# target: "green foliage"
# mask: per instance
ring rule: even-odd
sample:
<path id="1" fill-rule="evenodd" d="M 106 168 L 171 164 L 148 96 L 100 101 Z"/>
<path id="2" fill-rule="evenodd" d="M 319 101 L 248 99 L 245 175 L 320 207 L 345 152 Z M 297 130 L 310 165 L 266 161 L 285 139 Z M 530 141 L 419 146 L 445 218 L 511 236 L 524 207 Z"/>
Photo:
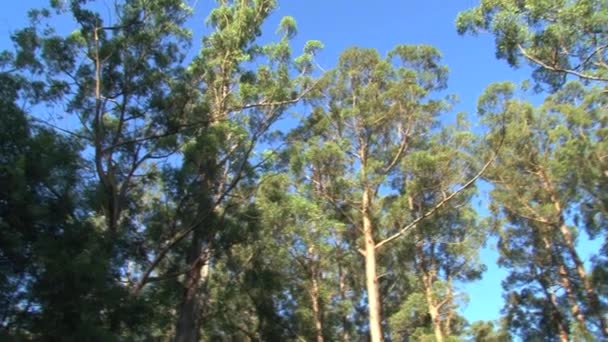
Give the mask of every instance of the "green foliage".
<path id="1" fill-rule="evenodd" d="M 453 125 L 443 125 L 442 114 L 450 112 L 455 96 L 445 96 L 448 72 L 437 49 L 427 45 L 399 45 L 384 55 L 372 48 L 346 48 L 332 70 L 325 72 L 315 60 L 325 45 L 319 40 L 307 40 L 298 56 L 292 50 L 298 30 L 294 17 L 280 18 L 274 37 L 262 32 L 278 3 L 274 0 L 218 1 L 207 17 L 208 33 L 197 43 L 186 23 L 194 12 L 184 0 L 118 0 L 110 10 L 98 2 L 80 0 L 50 1 L 48 7 L 29 11 L 30 24 L 12 34 L 15 50 L 0 53 L 0 339 L 59 341 L 187 341 L 198 340 L 247 341 L 358 340 L 368 333 L 366 274 L 361 255 L 374 248 L 386 339 L 425 341 L 510 341 L 510 333 L 524 340 L 603 339 L 608 271 L 608 157 L 608 70 L 606 63 L 608 8 L 603 0 L 482 0 L 478 6 L 459 15 L 457 24 L 460 34 L 490 31 L 496 38 L 496 56 L 518 67 L 524 58 L 534 66 L 536 85 L 549 84 L 551 91 L 538 107 L 523 100 L 528 84 L 495 83 L 489 86 L 477 101 L 484 137 L 459 112 Z M 504 316 L 499 323 L 477 321 L 469 325 L 457 310 L 468 298 L 455 285 L 480 279 L 485 268 L 478 255 L 490 230 L 499 238 L 500 265 L 506 269 Z M 473 202 L 477 190 L 468 182 L 489 158 L 488 150 L 498 154 L 483 176 L 491 187 L 491 217 L 480 221 Z M 583 264 L 576 242 L 581 234 L 604 239 L 604 247 Z M 295 104 L 302 115 L 298 126 L 288 132 L 273 128 Z M 46 107 L 60 114 L 52 124 L 43 120 Z M 74 28 L 68 34 L 55 28 L 60 20 Z M 198 43 L 199 52 L 190 59 L 190 46 Z"/>
<path id="2" fill-rule="evenodd" d="M 565 83 L 567 75 L 572 75 L 586 81 L 608 82 L 608 67 L 605 62 L 607 44 L 605 27 L 608 27 L 608 5 L 603 0 L 527 0 L 523 1 L 507 0 L 482 0 L 478 6 L 459 14 L 456 23 L 459 34 L 471 33 L 476 34 L 486 30 L 495 36 L 496 54 L 497 58 L 507 60 L 510 65 L 517 66 L 521 64 L 521 58 L 525 59 L 535 67 L 533 76 L 538 82 L 548 84 L 554 91 Z"/>
<path id="3" fill-rule="evenodd" d="M 2 301 L 3 329 L 12 337 L 25 336 L 52 341 L 113 340 L 139 328 L 139 316 L 144 312 L 142 304 L 128 300 L 126 290 L 109 280 L 110 271 L 104 246 L 104 236 L 81 215 L 86 208 L 78 205 L 84 195 L 79 191 L 81 180 L 78 170 L 81 161 L 78 155 L 79 146 L 67 138 L 32 124 L 10 100 L 16 98 L 17 87 L 9 89 L 14 79 L 4 73 L 3 91 L 6 95 L 0 114 L 0 149 L 3 162 L 0 171 L 1 196 L 0 221 L 3 233 L 0 242 L 0 250 L 3 258 L 0 282 L 0 297 Z M 126 325 L 118 326 L 114 323 L 123 319 Z"/>
<path id="4" fill-rule="evenodd" d="M 490 321 L 476 321 L 471 324 L 469 328 L 469 334 L 471 337 L 472 341 L 479 342 L 505 342 L 510 340 L 506 332 L 501 329 L 496 330 L 494 323 Z"/>
<path id="5" fill-rule="evenodd" d="M 597 199 L 582 186 L 601 164 L 592 154 L 601 144 L 597 136 L 597 123 L 605 113 L 595 105 L 606 100 L 597 96 L 594 89 L 587 91 L 578 83 L 570 83 L 546 99 L 543 105 L 537 108 L 514 97 L 514 85 L 505 83 L 490 86 L 479 102 L 480 113 L 484 115 L 482 120 L 490 125 L 492 135 L 500 135 L 503 146 L 495 164 L 485 176 L 495 184 L 491 197 L 497 209 L 495 220 L 501 228 L 499 245 L 501 253 L 500 263 L 513 271 L 503 285 L 509 293 L 506 312 L 510 329 L 520 335 L 529 338 L 558 334 L 558 326 L 581 325 L 574 322 L 570 324 L 572 307 L 585 307 L 587 314 L 597 317 L 599 307 L 594 304 L 592 295 L 571 295 L 560 300 L 551 289 L 560 285 L 572 294 L 588 287 L 586 278 L 576 274 L 570 263 L 575 263 L 578 271 L 583 267 L 574 248 L 575 240 L 581 229 L 597 235 L 596 225 L 579 218 L 586 213 L 577 209 L 596 203 Z M 584 335 L 594 330 L 591 326 L 586 324 L 570 332 Z M 533 310 L 541 310 L 542 315 L 532 316 Z M 496 136 L 488 141 L 497 141 Z"/>

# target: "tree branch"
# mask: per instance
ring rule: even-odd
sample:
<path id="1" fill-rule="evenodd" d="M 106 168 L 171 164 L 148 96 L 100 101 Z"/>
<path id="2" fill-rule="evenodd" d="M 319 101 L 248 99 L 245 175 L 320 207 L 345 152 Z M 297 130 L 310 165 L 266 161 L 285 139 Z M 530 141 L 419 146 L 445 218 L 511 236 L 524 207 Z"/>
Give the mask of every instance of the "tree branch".
<path id="1" fill-rule="evenodd" d="M 395 165 L 396 165 L 407 148 L 408 142 L 409 133 L 412 125 L 409 123 L 407 128 L 405 132 L 402 132 L 403 136 L 402 141 L 399 148 L 392 161 L 387 165 L 383 171 L 384 174 L 388 174 Z"/>
<path id="2" fill-rule="evenodd" d="M 375 248 L 378 249 L 386 244 L 391 242 L 396 239 L 406 234 L 410 230 L 416 227 L 416 225 L 435 213 L 449 202 L 449 201 L 475 183 L 476 180 L 480 178 L 487 169 L 494 161 L 499 153 L 495 152 L 493 156 L 488 160 L 476 175 L 464 184 L 464 185 L 454 192 L 446 197 L 431 209 L 408 224 L 404 226 L 396 233 L 392 235 L 376 244 Z"/>
<path id="3" fill-rule="evenodd" d="M 566 69 L 556 66 L 552 66 L 529 54 L 521 44 L 518 44 L 518 48 L 524 57 L 533 62 L 548 70 L 554 71 L 556 72 L 560 72 L 573 75 L 583 79 L 599 81 L 608 82 L 608 78 L 599 77 L 583 73 L 570 69 Z"/>
<path id="4" fill-rule="evenodd" d="M 315 88 L 317 84 L 321 81 L 320 77 L 313 85 L 306 89 L 301 92 L 296 98 L 289 100 L 277 101 L 275 102 L 263 100 L 259 102 L 255 103 L 246 104 L 242 106 L 228 110 L 228 112 L 260 107 L 273 107 L 280 106 L 297 103 L 307 94 Z"/>

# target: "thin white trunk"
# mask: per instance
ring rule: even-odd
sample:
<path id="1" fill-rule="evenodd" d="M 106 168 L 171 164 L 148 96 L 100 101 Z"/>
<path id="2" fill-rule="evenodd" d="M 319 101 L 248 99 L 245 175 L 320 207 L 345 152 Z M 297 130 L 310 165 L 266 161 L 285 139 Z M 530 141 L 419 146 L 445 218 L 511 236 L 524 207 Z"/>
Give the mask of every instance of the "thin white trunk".
<path id="1" fill-rule="evenodd" d="M 384 342 L 382 327 L 381 302 L 377 276 L 376 253 L 375 243 L 373 233 L 373 226 L 370 214 L 370 192 L 367 188 L 363 193 L 363 224 L 365 247 L 365 260 L 366 284 L 368 300 L 369 320 L 369 325 L 371 342 Z"/>

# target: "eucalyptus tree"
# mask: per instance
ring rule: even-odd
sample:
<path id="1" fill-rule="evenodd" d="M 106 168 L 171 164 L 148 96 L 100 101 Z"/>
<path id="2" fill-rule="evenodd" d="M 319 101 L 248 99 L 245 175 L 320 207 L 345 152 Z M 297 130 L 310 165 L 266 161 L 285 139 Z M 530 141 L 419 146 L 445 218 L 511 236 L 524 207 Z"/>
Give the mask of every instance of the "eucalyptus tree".
<path id="1" fill-rule="evenodd" d="M 120 239 L 137 225 L 131 220 L 138 203 L 132 200 L 133 194 L 138 192 L 147 178 L 151 176 L 145 165 L 171 152 L 171 146 L 158 137 L 173 134 L 171 125 L 176 123 L 180 108 L 166 100 L 184 56 L 183 48 L 188 41 L 188 32 L 181 26 L 189 15 L 189 10 L 181 0 L 156 2 L 128 1 L 115 2 L 114 15 L 106 16 L 103 10 L 88 1 L 51 2 L 50 8 L 30 11 L 32 25 L 13 34 L 17 49 L 13 64 L 34 82 L 40 96 L 36 99 L 56 108 L 59 115 L 68 114 L 79 124 L 72 133 L 91 149 L 93 169 L 99 183 L 97 191 L 99 214 L 107 234 Z M 75 23 L 76 29 L 67 35 L 53 28 L 54 20 L 63 20 Z"/>
<path id="2" fill-rule="evenodd" d="M 561 257 L 548 239 L 544 237 L 540 237 L 533 232 L 539 227 L 530 227 L 520 223 L 516 228 L 512 226 L 503 228 L 499 245 L 501 256 L 498 264 L 512 270 L 503 283 L 505 291 L 505 320 L 512 333 L 525 339 L 553 339 L 563 341 L 569 341 L 573 336 L 577 338 L 585 333 L 585 327 L 579 328 L 582 320 L 584 325 L 584 317 L 581 312 L 569 281 L 563 274 L 564 268 L 556 263 Z M 559 287 L 564 285 L 567 296 L 563 295 Z"/>
<path id="3" fill-rule="evenodd" d="M 405 297 L 401 308 L 391 315 L 391 330 L 393 335 L 427 336 L 437 341 L 456 339 L 464 333 L 464 319 L 457 314 L 458 304 L 464 301 L 463 293 L 458 293 L 455 283 L 479 279 L 484 268 L 476 255 L 485 242 L 485 230 L 477 222 L 475 211 L 472 206 L 472 198 L 476 189 L 469 188 L 411 231 L 411 238 L 398 241 L 399 245 L 391 248 L 396 258 L 386 273 L 409 272 L 414 286 Z M 460 114 L 456 127 L 447 127 L 435 134 L 404 158 L 400 167 L 401 174 L 396 179 L 400 192 L 393 199 L 387 198 L 387 206 L 391 215 L 388 222 L 396 226 L 421 215 L 446 198 L 455 184 L 462 184 L 472 177 L 474 162 L 468 153 L 475 138 Z M 429 316 L 429 320 L 410 321 L 415 312 Z M 424 306 L 414 305 L 416 298 L 423 299 Z M 409 271 L 403 270 L 403 266 L 412 267 Z"/>
<path id="4" fill-rule="evenodd" d="M 319 190 L 326 202 L 332 205 L 342 216 L 354 236 L 355 248 L 364 258 L 366 295 L 369 316 L 367 324 L 372 341 L 384 341 L 382 310 L 382 298 L 379 284 L 383 267 L 378 265 L 379 253 L 422 221 L 434 213 L 472 184 L 479 174 L 462 183 L 462 187 L 454 190 L 456 184 L 451 183 L 451 191 L 428 210 L 406 222 L 390 225 L 386 224 L 387 212 L 383 204 L 390 195 L 386 193 L 401 173 L 399 167 L 404 159 L 421 145 L 437 122 L 437 115 L 447 108 L 443 100 L 432 99 L 434 94 L 446 87 L 447 68 L 441 64 L 438 50 L 428 46 L 397 46 L 383 58 L 373 49 L 350 48 L 342 54 L 328 84 L 325 88 L 326 104 L 317 106 L 314 110 L 315 120 L 320 128 L 315 143 L 324 147 L 332 161 L 331 172 L 324 172 L 320 175 L 327 179 Z M 311 182 L 319 182 L 313 178 Z"/>
<path id="5" fill-rule="evenodd" d="M 606 91 L 606 82 L 608 82 L 608 65 L 606 61 L 608 50 L 608 4 L 602 0 L 527 0 L 523 1 L 509 0 L 482 0 L 478 6 L 460 13 L 457 20 L 458 31 L 462 34 L 487 31 L 495 36 L 496 56 L 507 61 L 512 66 L 519 66 L 523 58 L 534 67 L 534 76 L 541 83 L 545 83 L 556 89 L 565 83 L 568 75 L 578 78 L 584 82 L 598 82 Z"/>
<path id="6" fill-rule="evenodd" d="M 76 230 L 82 235 L 61 235 L 58 243 L 67 243 L 66 255 L 56 256 L 57 262 L 80 255 L 72 249 L 79 245 L 95 255 L 97 265 L 89 267 L 90 277 L 115 289 L 104 293 L 82 294 L 83 298 L 104 298 L 115 304 L 127 296 L 127 289 L 134 281 L 125 273 L 130 263 L 143 262 L 148 255 L 142 248 L 140 213 L 145 209 L 142 202 L 136 200 L 154 180 L 154 161 L 172 153 L 172 143 L 161 139 L 174 133 L 174 120 L 169 112 L 179 112 L 179 104 L 168 101 L 168 94 L 179 72 L 188 33 L 181 26 L 189 14 L 188 8 L 180 1 L 145 2 L 139 1 L 116 1 L 111 14 L 97 4 L 86 1 L 51 1 L 49 8 L 30 10 L 31 25 L 12 34 L 16 53 L 4 53 L 13 72 L 29 84 L 18 93 L 24 102 L 32 104 L 31 119 L 77 141 L 83 148 L 79 166 L 85 172 L 78 185 L 80 202 L 71 218 L 83 227 Z M 81 272 L 88 268 L 83 264 L 66 263 L 64 268 L 55 264 L 56 277 L 46 285 L 66 286 L 64 295 L 72 291 L 79 299 L 78 288 L 68 289 L 70 282 L 69 272 Z M 110 309 L 98 305 L 99 315 L 108 317 L 113 329 L 133 325 L 131 320 L 117 314 L 121 306 Z M 75 26 L 75 30 L 67 34 L 54 28 L 58 21 L 65 21 Z M 74 317 L 86 317 L 89 313 L 72 308 Z M 73 330 L 88 329 L 75 318 Z M 110 301 L 112 295 L 117 301 Z"/>
<path id="7" fill-rule="evenodd" d="M 334 180 L 344 171 L 337 153 L 342 153 L 333 142 L 324 141 L 328 123 L 319 110 L 315 110 L 305 117 L 299 126 L 291 131 L 286 138 L 288 144 L 278 161 L 279 169 L 266 175 L 258 195 L 258 200 L 267 236 L 272 236 L 269 242 L 281 259 L 286 261 L 284 273 L 289 274 L 289 290 L 294 301 L 297 322 L 304 323 L 299 327 L 306 339 L 321 341 L 341 339 L 347 341 L 353 337 L 355 324 L 353 317 L 357 315 L 354 304 L 362 299 L 355 283 L 359 278 L 355 257 L 352 253 L 355 242 L 354 235 L 346 229 L 348 222 L 341 211 L 327 201 L 327 194 L 343 191 Z M 319 103 L 322 99 L 316 98 L 314 103 Z M 325 82 L 318 87 L 324 88 Z"/>
<path id="8" fill-rule="evenodd" d="M 554 94 L 546 99 L 542 109 L 544 123 L 536 123 L 537 129 L 546 129 L 553 137 L 547 149 L 547 160 L 552 160 L 554 151 L 559 151 L 564 174 L 552 175 L 556 194 L 554 204 L 561 200 L 561 210 L 554 206 L 558 212 L 564 212 L 567 217 L 572 217 L 577 228 L 584 227 L 592 238 L 601 234 L 606 234 L 606 205 L 605 188 L 608 181 L 606 158 L 606 117 L 605 106 L 608 77 L 607 48 L 608 6 L 605 1 L 481 1 L 479 6 L 461 13 L 456 21 L 460 34 L 488 31 L 496 37 L 496 57 L 507 60 L 511 66 L 518 66 L 523 58 L 534 67 L 533 76 L 539 85 L 546 84 Z M 570 309 L 581 313 L 572 313 L 578 323 L 579 328 L 584 327 L 584 311 L 596 317 L 606 335 L 605 317 L 601 318 L 603 307 L 600 296 L 605 292 L 599 281 L 605 273 L 606 242 L 599 255 L 593 257 L 595 268 L 592 273 L 588 273 L 574 251 L 574 243 L 568 243 L 567 233 L 564 238 L 570 247 L 564 247 L 570 255 L 580 282 L 584 284 L 587 302 L 592 312 L 574 307 L 574 300 L 570 299 Z M 532 223 L 528 220 L 518 225 L 543 226 L 542 222 Z M 563 287 L 569 288 L 567 276 L 559 280 Z M 565 199 L 561 197 L 561 186 L 569 188 Z M 558 256 L 546 256 L 556 260 L 558 268 L 561 263 Z M 560 273 L 566 275 L 566 269 L 561 269 Z M 574 291 L 570 291 L 570 298 L 574 298 Z M 576 78 L 580 82 L 567 82 Z"/>
<path id="9" fill-rule="evenodd" d="M 283 270 L 289 282 L 283 285 L 284 290 L 288 289 L 293 302 L 295 318 L 298 322 L 300 333 L 307 340 L 314 340 L 321 342 L 326 339 L 335 340 L 333 323 L 329 313 L 338 309 L 332 299 L 338 296 L 339 280 L 338 270 L 342 261 L 337 259 L 340 254 L 337 250 L 342 242 L 341 231 L 344 224 L 332 218 L 331 212 L 324 210 L 321 202 L 311 194 L 307 183 L 291 184 L 285 174 L 267 175 L 258 198 L 265 228 L 265 235 L 269 237 L 266 257 L 270 259 L 274 253 L 278 260 L 283 260 Z M 281 261 L 274 264 L 281 265 Z"/>
<path id="10" fill-rule="evenodd" d="M 605 97 L 601 92 L 591 96 L 597 101 L 577 101 L 575 89 L 585 93 L 581 85 L 569 84 L 561 91 L 549 97 L 540 108 L 535 108 L 530 104 L 513 99 L 514 85 L 507 83 L 491 85 L 480 98 L 479 110 L 491 130 L 491 134 L 504 133 L 504 146 L 494 166 L 487 172 L 487 177 L 494 185 L 492 196 L 495 213 L 498 219 L 504 221 L 501 236 L 502 263 L 513 269 L 511 287 L 518 283 L 530 296 L 542 295 L 549 306 L 545 321 L 552 321 L 556 334 L 563 340 L 568 340 L 570 336 L 594 334 L 601 336 L 606 336 L 605 309 L 600 295 L 595 287 L 576 246 L 576 239 L 581 229 L 587 228 L 584 220 L 580 220 L 580 208 L 586 197 L 579 187 L 587 171 L 576 162 L 579 158 L 593 152 L 590 142 L 597 139 L 593 117 L 606 112 L 596 96 Z M 556 286 L 564 294 L 567 310 L 563 310 L 555 292 Z M 577 324 L 568 324 L 573 319 Z"/>
<path id="11" fill-rule="evenodd" d="M 148 256 L 142 236 L 142 213 L 148 209 L 141 199 L 155 181 L 157 160 L 162 160 L 176 149 L 170 138 L 176 131 L 183 103 L 171 102 L 169 94 L 179 76 L 185 48 L 188 42 L 188 32 L 181 27 L 190 12 L 182 1 L 143 2 L 139 1 L 116 1 L 112 15 L 106 16 L 107 10 L 92 2 L 82 1 L 57 2 L 52 0 L 49 8 L 30 11 L 32 25 L 13 34 L 16 52 L 12 61 L 13 67 L 33 85 L 34 92 L 24 93 L 28 100 L 38 104 L 34 117 L 79 141 L 84 147 L 82 169 L 98 180 L 89 182 L 89 208 L 83 209 L 94 223 L 88 228 L 100 230 L 99 239 L 102 247 L 95 252 L 98 261 L 106 263 L 105 274 L 122 292 L 134 284 L 132 265 L 146 263 Z M 61 19 L 71 23 L 77 28 L 68 34 L 55 30 L 53 25 Z M 46 119 L 44 108 L 48 108 L 52 116 L 67 117 L 55 124 L 57 118 Z M 113 323 L 131 325 L 123 317 Z M 107 310 L 108 316 L 116 310 Z"/>
<path id="12" fill-rule="evenodd" d="M 608 57 L 608 4 L 601 0 L 520 1 L 504 0 L 482 0 L 478 6 L 460 13 L 457 20 L 458 31 L 462 34 L 468 33 L 475 34 L 486 31 L 494 35 L 496 44 L 496 56 L 501 59 L 506 59 L 511 66 L 520 66 L 522 58 L 534 67 L 533 76 L 538 85 L 545 84 L 549 86 L 552 93 L 565 85 L 569 79 L 577 79 L 588 89 L 594 89 L 586 96 L 587 100 L 600 96 L 608 91 L 608 65 L 606 61 Z M 594 144 L 595 153 L 586 155 L 582 159 L 588 174 L 587 179 L 581 185 L 593 199 L 587 203 L 587 217 L 596 217 L 590 223 L 597 225 L 597 220 L 605 220 L 607 209 L 604 189 L 608 183 L 606 149 L 604 142 L 605 116 L 586 117 L 594 121 L 587 124 L 596 127 L 594 135 L 601 139 L 589 142 Z M 579 88 L 575 93 L 580 94 Z M 583 97 L 576 95 L 579 100 Z"/>
<path id="13" fill-rule="evenodd" d="M 297 102 L 311 90 L 314 84 L 309 76 L 313 69 L 313 55 L 321 46 L 319 42 L 308 43 L 303 54 L 296 58 L 292 58 L 290 42 L 297 32 L 294 18 L 283 17 L 279 28 L 280 38 L 278 42 L 261 45 L 256 41 L 263 24 L 277 4 L 272 0 L 258 1 L 222 1 L 211 12 L 207 20 L 213 31 L 203 39 L 201 51 L 188 67 L 185 76 L 185 90 L 190 101 L 185 121 L 190 128 L 183 131 L 178 138 L 182 143 L 183 163 L 178 169 L 169 173 L 169 183 L 177 185 L 172 199 L 174 211 L 169 218 L 169 230 L 159 235 L 160 247 L 154 251 L 154 259 L 145 269 L 135 291 L 139 291 L 162 266 L 177 263 L 181 268 L 169 273 L 175 275 L 183 274 L 182 288 L 183 294 L 177 309 L 176 341 L 195 341 L 199 339 L 202 318 L 208 301 L 208 279 L 211 262 L 231 247 L 229 224 L 239 226 L 239 212 L 246 209 L 254 189 L 255 172 L 267 162 L 267 156 L 254 156 L 259 142 L 267 142 L 272 135 L 270 129 L 289 105 Z"/>

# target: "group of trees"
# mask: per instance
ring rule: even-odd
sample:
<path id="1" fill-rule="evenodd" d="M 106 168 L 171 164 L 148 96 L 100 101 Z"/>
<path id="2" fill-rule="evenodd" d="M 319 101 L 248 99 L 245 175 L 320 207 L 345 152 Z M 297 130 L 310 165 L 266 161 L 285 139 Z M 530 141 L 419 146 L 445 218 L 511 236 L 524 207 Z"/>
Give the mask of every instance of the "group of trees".
<path id="1" fill-rule="evenodd" d="M 143 340 L 208 341 L 372 340 L 417 341 L 508 341 L 512 335 L 530 341 L 600 340 L 608 337 L 608 239 L 586 264 L 576 242 L 581 232 L 606 240 L 608 204 L 608 6 L 604 0 L 485 0 L 456 18 L 459 33 L 491 32 L 496 38 L 496 55 L 514 66 L 528 62 L 533 68 L 534 87 L 547 98 L 538 106 L 525 101 L 526 91 L 506 82 L 489 85 L 477 104 L 482 131 L 473 131 L 462 113 L 450 125 L 443 124 L 442 115 L 451 111 L 451 96 L 443 97 L 448 73 L 437 48 L 423 45 L 399 45 L 384 55 L 371 48 L 351 48 L 343 52 L 333 70 L 320 69 L 314 57 L 324 47 L 320 41 L 308 41 L 298 57 L 290 51 L 297 29 L 294 18 L 282 18 L 275 41 L 261 44 L 262 26 L 277 5 L 275 0 L 221 0 L 207 17 L 208 31 L 194 57 L 186 22 L 193 12 L 183 0 L 116 0 L 110 16 L 105 5 L 85 0 L 51 1 L 48 8 L 30 11 L 31 25 L 12 34 L 15 50 L 0 53 L 0 338 L 14 340 L 85 341 Z M 480 279 L 485 267 L 477 255 L 492 234 L 498 238 L 499 264 L 510 272 L 504 283 L 504 315 L 499 322 L 467 322 L 457 309 L 467 298 L 457 285 Z M 490 217 L 482 218 L 473 202 L 479 178 L 491 187 Z M 295 128 L 279 130 L 277 125 L 293 107 L 303 114 Z M 59 19 L 73 23 L 79 28 L 66 34 L 53 26 Z"/>

